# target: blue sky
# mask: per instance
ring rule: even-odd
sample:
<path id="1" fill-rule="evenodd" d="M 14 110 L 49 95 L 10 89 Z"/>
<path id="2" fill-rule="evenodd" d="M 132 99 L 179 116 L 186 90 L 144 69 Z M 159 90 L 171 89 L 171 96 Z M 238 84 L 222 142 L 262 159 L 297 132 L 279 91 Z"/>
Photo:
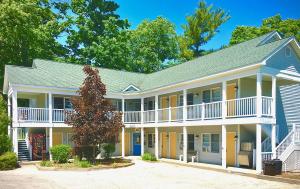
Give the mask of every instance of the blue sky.
<path id="1" fill-rule="evenodd" d="M 218 48 L 222 45 L 228 44 L 232 32 L 237 25 L 244 25 L 259 26 L 262 20 L 279 13 L 284 19 L 289 18 L 300 19 L 300 0 L 228 0 L 206 0 L 207 3 L 223 9 L 229 12 L 232 18 L 226 23 L 220 27 L 220 32 L 210 41 L 205 45 L 204 49 Z M 120 6 L 117 12 L 124 19 L 128 19 L 131 24 L 131 28 L 135 28 L 143 19 L 154 19 L 158 16 L 164 16 L 176 25 L 176 30 L 180 35 L 183 31 L 182 30 L 181 25 L 186 23 L 184 18 L 188 15 L 192 14 L 196 8 L 199 0 L 115 0 Z"/>

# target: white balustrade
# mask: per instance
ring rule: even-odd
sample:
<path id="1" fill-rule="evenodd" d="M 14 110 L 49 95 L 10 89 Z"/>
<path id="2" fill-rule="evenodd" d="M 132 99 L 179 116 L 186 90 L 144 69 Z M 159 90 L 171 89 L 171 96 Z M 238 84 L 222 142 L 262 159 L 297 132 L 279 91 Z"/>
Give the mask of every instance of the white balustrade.
<path id="1" fill-rule="evenodd" d="M 217 119 L 222 118 L 222 101 L 217 101 L 219 102 L 205 103 L 204 106 L 204 111 L 205 119 Z"/>
<path id="2" fill-rule="evenodd" d="M 169 121 L 169 117 L 170 109 L 168 108 L 163 108 L 165 109 L 160 109 L 156 110 L 158 111 L 158 122 L 164 122 Z"/>
<path id="3" fill-rule="evenodd" d="M 225 104 L 227 109 L 226 118 L 238 118 L 256 116 L 257 111 L 256 109 L 257 97 L 247 97 L 238 99 L 226 100 Z M 218 101 L 216 102 L 204 103 L 200 104 L 190 105 L 186 106 L 187 112 L 187 120 L 199 120 L 218 119 L 222 118 L 222 101 Z M 45 108 L 29 108 L 19 107 L 18 110 L 18 120 L 22 122 L 49 122 L 49 109 Z M 183 114 L 184 106 L 179 106 L 177 107 L 172 107 L 160 109 L 157 110 L 158 122 L 170 122 L 183 121 Z M 138 111 L 124 111 L 124 123 L 141 123 L 141 113 L 143 113 L 143 118 L 144 123 L 154 123 L 156 114 L 155 110 L 149 110 L 144 112 Z M 52 121 L 57 123 L 58 122 L 63 122 L 66 120 L 68 113 L 73 110 L 63 109 L 52 109 Z M 263 96 L 262 99 L 262 116 L 272 116 L 272 98 Z M 300 143 L 300 133 L 295 136 Z"/>
<path id="4" fill-rule="evenodd" d="M 140 123 L 141 121 L 141 111 L 125 111 L 124 114 L 124 122 L 127 123 Z"/>
<path id="5" fill-rule="evenodd" d="M 262 115 L 265 116 L 272 116 L 272 99 L 273 101 L 272 97 L 268 97 L 264 96 L 262 98 Z"/>
<path id="6" fill-rule="evenodd" d="M 198 104 L 194 105 L 188 105 L 187 108 L 187 120 L 197 120 L 202 119 L 202 114 L 203 104 Z"/>
<path id="7" fill-rule="evenodd" d="M 182 121 L 183 119 L 183 106 L 179 106 L 181 107 L 171 107 L 169 108 L 171 116 L 170 114 L 170 117 L 171 121 Z"/>
<path id="8" fill-rule="evenodd" d="M 143 114 L 144 118 L 143 116 L 144 120 L 144 123 L 151 123 L 155 122 L 155 110 L 146 110 L 148 111 L 144 111 Z"/>
<path id="9" fill-rule="evenodd" d="M 255 116 L 256 114 L 256 97 L 245 97 L 247 98 L 242 98 L 236 99 L 226 100 L 227 112 L 227 117 L 244 117 Z"/>
<path id="10" fill-rule="evenodd" d="M 33 108 L 23 107 L 19 107 L 18 110 L 18 120 L 21 122 L 48 122 L 49 120 L 49 114 L 48 109 L 44 108 Z"/>
<path id="11" fill-rule="evenodd" d="M 72 111 L 71 109 L 53 109 L 52 112 L 53 112 L 52 114 L 53 122 L 57 123 L 60 122 L 64 122 L 67 118 L 67 117 L 71 110 Z"/>
<path id="12" fill-rule="evenodd" d="M 262 161 L 272 160 L 273 153 L 271 152 L 261 152 L 262 157 Z"/>

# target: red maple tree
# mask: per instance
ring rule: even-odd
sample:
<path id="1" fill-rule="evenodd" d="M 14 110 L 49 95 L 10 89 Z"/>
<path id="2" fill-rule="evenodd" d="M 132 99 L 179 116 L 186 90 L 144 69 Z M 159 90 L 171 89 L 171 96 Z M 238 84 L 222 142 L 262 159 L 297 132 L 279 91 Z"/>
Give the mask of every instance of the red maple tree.
<path id="1" fill-rule="evenodd" d="M 106 87 L 102 82 L 99 73 L 98 69 L 94 69 L 90 66 L 86 65 L 83 70 L 86 75 L 86 77 L 83 83 L 78 92 L 80 95 L 72 98 L 72 103 L 74 111 L 69 114 L 66 123 L 72 126 L 74 134 L 73 135 L 73 141 L 79 146 L 93 146 L 93 158 L 95 158 L 95 152 L 97 147 L 104 143 L 115 143 L 117 139 L 119 130 L 124 126 L 122 119 L 121 113 L 115 112 L 109 100 L 105 99 L 104 97 L 106 94 Z"/>

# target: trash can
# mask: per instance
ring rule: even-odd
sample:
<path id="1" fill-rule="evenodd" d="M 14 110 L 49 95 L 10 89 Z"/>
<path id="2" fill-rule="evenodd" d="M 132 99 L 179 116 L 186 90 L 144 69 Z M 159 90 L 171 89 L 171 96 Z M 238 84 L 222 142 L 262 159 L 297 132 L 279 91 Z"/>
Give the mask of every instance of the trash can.
<path id="1" fill-rule="evenodd" d="M 279 159 L 273 159 L 275 160 L 271 160 L 273 161 L 275 165 L 275 169 L 276 175 L 281 175 L 282 173 L 282 161 Z"/>
<path id="2" fill-rule="evenodd" d="M 264 175 L 274 176 L 276 175 L 276 171 L 275 162 L 271 161 L 273 160 L 267 160 L 269 161 L 265 161 L 263 162 L 264 166 L 263 171 Z"/>
<path id="3" fill-rule="evenodd" d="M 278 159 L 273 159 L 275 160 L 268 160 L 263 162 L 264 166 L 263 173 L 264 171 L 264 175 L 271 175 L 269 176 L 281 175 L 282 171 L 282 161 Z"/>

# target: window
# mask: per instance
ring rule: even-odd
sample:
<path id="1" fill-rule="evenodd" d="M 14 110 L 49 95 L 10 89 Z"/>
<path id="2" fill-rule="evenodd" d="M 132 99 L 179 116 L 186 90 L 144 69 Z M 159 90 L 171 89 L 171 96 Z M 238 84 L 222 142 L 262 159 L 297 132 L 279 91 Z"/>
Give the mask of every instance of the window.
<path id="1" fill-rule="evenodd" d="M 188 134 L 188 151 L 194 151 L 194 134 Z M 181 151 L 183 148 L 183 134 L 181 134 L 180 147 Z"/>
<path id="2" fill-rule="evenodd" d="M 219 134 L 202 134 L 202 151 L 204 152 L 219 153 Z"/>
<path id="3" fill-rule="evenodd" d="M 204 92 L 203 90 L 202 96 L 203 102 L 206 103 L 210 102 L 211 101 L 210 94 L 210 90 L 205 90 Z"/>
<path id="4" fill-rule="evenodd" d="M 72 133 L 63 133 L 63 144 L 70 145 L 72 148 L 74 145 L 74 143 L 72 139 Z"/>
<path id="5" fill-rule="evenodd" d="M 156 138 L 152 135 L 154 134 L 148 134 L 148 148 L 153 148 L 154 145 L 153 138 Z"/>
<path id="6" fill-rule="evenodd" d="M 220 88 L 215 88 L 217 89 L 212 89 L 212 99 L 213 103 L 215 101 L 220 101 L 221 99 L 221 93 Z"/>
<path id="7" fill-rule="evenodd" d="M 209 152 L 210 150 L 210 135 L 208 134 L 203 134 L 202 137 L 202 151 L 205 152 Z"/>
<path id="8" fill-rule="evenodd" d="M 204 90 L 202 94 L 202 98 L 204 103 L 214 102 L 217 101 L 221 101 L 221 92 L 220 88 L 213 88 L 215 89 Z"/>
<path id="9" fill-rule="evenodd" d="M 30 100 L 28 99 L 17 99 L 18 108 L 19 107 L 29 107 L 30 104 Z"/>
<path id="10" fill-rule="evenodd" d="M 288 45 L 285 49 L 285 55 L 286 57 L 290 57 L 291 55 L 291 49 Z"/>
<path id="11" fill-rule="evenodd" d="M 188 151 L 194 151 L 194 134 L 188 134 Z"/>
<path id="12" fill-rule="evenodd" d="M 189 93 L 188 95 L 187 93 L 187 105 L 193 105 L 193 97 L 194 97 L 193 93 Z"/>
<path id="13" fill-rule="evenodd" d="M 64 98 L 60 97 L 54 97 L 54 109 L 63 109 L 64 107 Z"/>
<path id="14" fill-rule="evenodd" d="M 211 134 L 211 152 L 214 153 L 219 153 L 219 134 Z"/>
<path id="15" fill-rule="evenodd" d="M 71 100 L 70 98 L 65 98 L 64 101 L 64 108 L 67 109 L 72 109 L 72 105 Z"/>

